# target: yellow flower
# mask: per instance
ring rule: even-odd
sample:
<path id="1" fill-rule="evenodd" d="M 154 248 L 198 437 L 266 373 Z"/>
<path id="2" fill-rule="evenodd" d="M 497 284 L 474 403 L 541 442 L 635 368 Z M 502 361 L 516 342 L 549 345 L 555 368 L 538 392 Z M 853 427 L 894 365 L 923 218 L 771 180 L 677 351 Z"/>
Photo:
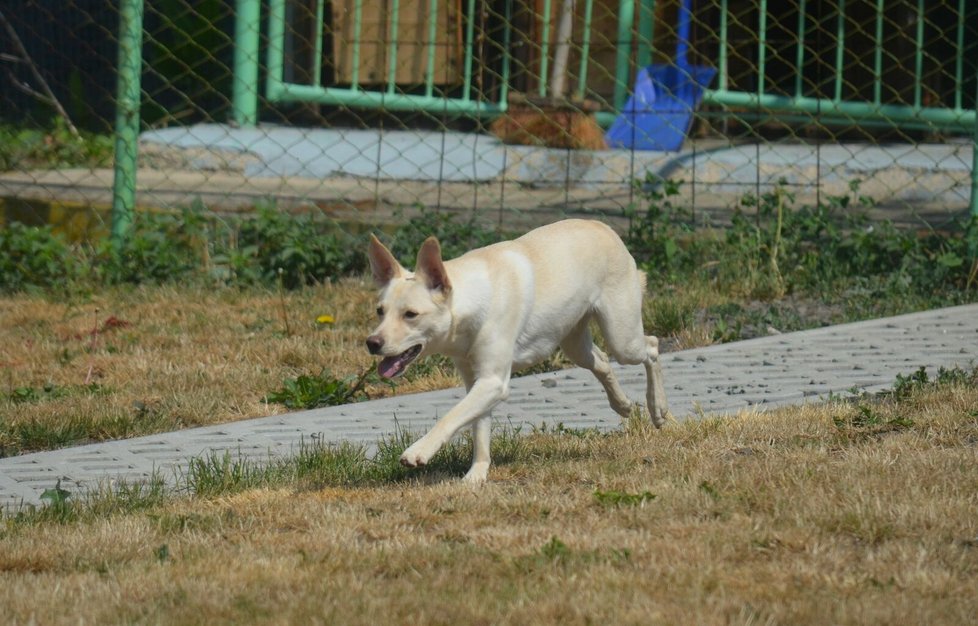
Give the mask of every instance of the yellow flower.
<path id="1" fill-rule="evenodd" d="M 318 324 L 335 324 L 335 318 L 331 315 L 327 314 L 322 314 L 315 319 Z"/>

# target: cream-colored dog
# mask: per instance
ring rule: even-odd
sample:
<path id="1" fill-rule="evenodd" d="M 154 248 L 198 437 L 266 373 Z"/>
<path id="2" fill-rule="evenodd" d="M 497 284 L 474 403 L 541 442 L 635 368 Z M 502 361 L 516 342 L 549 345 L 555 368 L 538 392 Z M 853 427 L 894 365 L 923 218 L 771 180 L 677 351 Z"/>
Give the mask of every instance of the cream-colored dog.
<path id="1" fill-rule="evenodd" d="M 656 337 L 644 335 L 641 308 L 646 279 L 614 230 L 597 221 L 567 220 L 535 229 L 520 238 L 471 251 L 458 258 L 443 262 L 439 242 L 432 236 L 421 245 L 414 274 L 403 268 L 375 236 L 371 238 L 368 254 L 374 279 L 381 289 L 377 314 L 381 323 L 365 342 L 371 354 L 383 356 L 377 369 L 383 377 L 398 377 L 418 356 L 440 353 L 452 358 L 465 384 L 467 395 L 440 419 L 432 429 L 403 453 L 401 463 L 409 467 L 422 466 L 463 427 L 473 426 L 473 462 L 464 479 L 479 483 L 486 479 L 490 463 L 490 410 L 507 397 L 511 372 L 536 364 L 551 355 L 559 346 L 571 361 L 593 372 L 606 391 L 612 408 L 622 416 L 628 416 L 633 406 L 617 382 L 606 355 L 593 344 L 588 322 L 596 320 L 612 356 L 621 364 L 644 364 L 647 376 L 647 404 L 653 425 L 662 426 L 667 411 Z"/>

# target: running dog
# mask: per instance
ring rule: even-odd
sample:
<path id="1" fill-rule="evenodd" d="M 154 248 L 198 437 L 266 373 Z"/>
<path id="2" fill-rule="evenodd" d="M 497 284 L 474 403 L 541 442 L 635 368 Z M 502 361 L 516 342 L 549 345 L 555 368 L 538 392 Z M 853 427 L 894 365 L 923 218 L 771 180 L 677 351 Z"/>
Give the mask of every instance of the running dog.
<path id="1" fill-rule="evenodd" d="M 565 220 L 533 230 L 521 237 L 474 250 L 454 259 L 443 262 L 439 241 L 431 236 L 420 246 L 414 272 L 407 271 L 374 235 L 367 250 L 373 278 L 381 291 L 377 308 L 378 327 L 365 341 L 370 353 L 382 357 L 377 368 L 381 377 L 398 377 L 417 357 L 439 353 L 452 357 L 468 393 L 399 458 L 403 466 L 422 466 L 463 427 L 473 427 L 473 462 L 464 479 L 477 484 L 486 480 L 490 463 L 490 410 L 507 397 L 511 372 L 540 363 L 559 347 L 572 362 L 591 371 L 605 389 L 612 409 L 626 418 L 634 407 L 614 376 L 607 355 L 593 344 L 589 323 L 596 320 L 611 355 L 621 364 L 644 364 L 647 377 L 646 401 L 652 423 L 661 428 L 668 411 L 663 385 L 657 337 L 644 335 L 641 310 L 646 279 L 617 234 L 610 227 L 597 221 Z"/>

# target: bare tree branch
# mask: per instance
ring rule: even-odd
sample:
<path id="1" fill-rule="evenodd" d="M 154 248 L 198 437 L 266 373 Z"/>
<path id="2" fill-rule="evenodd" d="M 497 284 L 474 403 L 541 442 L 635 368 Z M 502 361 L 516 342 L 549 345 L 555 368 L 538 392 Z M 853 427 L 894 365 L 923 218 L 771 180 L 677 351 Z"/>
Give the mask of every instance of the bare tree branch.
<path id="1" fill-rule="evenodd" d="M 18 81 L 11 75 L 14 86 L 34 97 L 53 106 L 65 122 L 69 130 L 76 138 L 81 136 L 65 110 L 32 60 L 17 33 L 2 11 L 0 11 L 0 19 L 20 57 L 17 61 L 28 65 L 34 77 L 41 87 L 42 92 L 38 92 L 28 85 Z M 7 55 L 3 55 L 3 60 L 8 60 Z"/>

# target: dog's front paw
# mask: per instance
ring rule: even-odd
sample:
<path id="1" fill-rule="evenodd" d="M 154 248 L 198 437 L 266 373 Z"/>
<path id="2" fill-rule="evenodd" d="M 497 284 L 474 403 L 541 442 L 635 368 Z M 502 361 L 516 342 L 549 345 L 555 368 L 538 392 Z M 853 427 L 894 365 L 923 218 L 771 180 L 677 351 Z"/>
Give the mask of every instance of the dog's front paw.
<path id="1" fill-rule="evenodd" d="M 658 407 L 654 407 L 649 413 L 652 424 L 656 429 L 660 429 L 664 425 L 668 418 L 669 414 L 668 409 Z"/>
<path id="2" fill-rule="evenodd" d="M 400 462 L 403 466 L 410 467 L 422 467 L 428 464 L 428 463 L 438 448 L 431 449 L 425 439 L 421 439 L 405 450 L 400 457 Z"/>

